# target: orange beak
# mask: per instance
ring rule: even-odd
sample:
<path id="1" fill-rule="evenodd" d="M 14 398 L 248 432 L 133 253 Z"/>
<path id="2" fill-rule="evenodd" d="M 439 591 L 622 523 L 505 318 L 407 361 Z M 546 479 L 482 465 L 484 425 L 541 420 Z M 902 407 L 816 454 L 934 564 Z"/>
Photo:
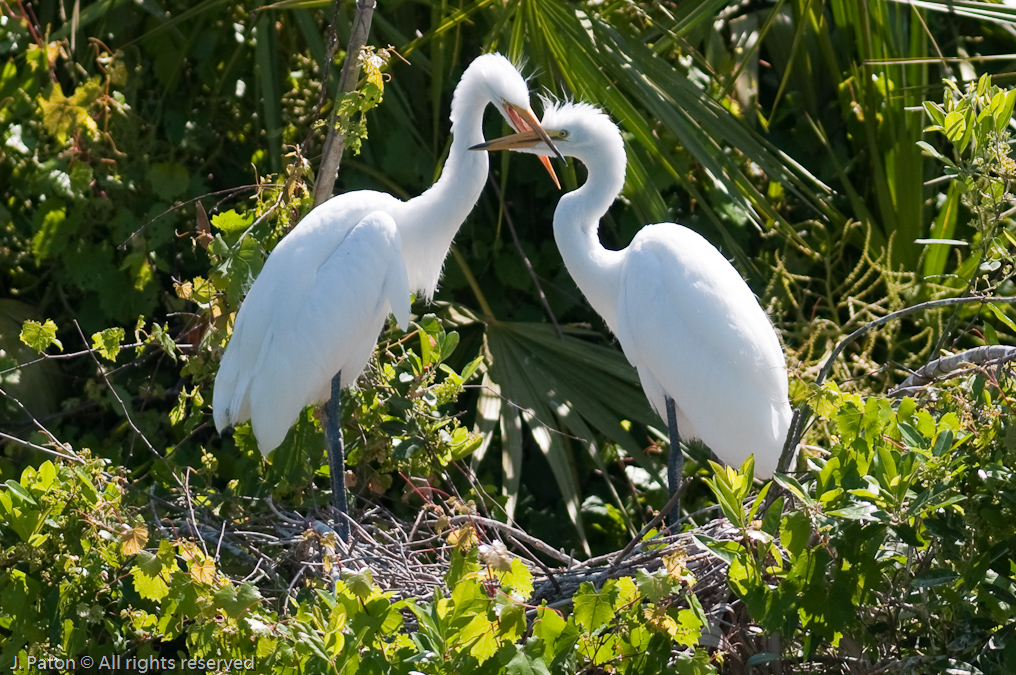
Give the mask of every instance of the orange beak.
<path id="1" fill-rule="evenodd" d="M 541 142 L 545 143 L 559 159 L 564 159 L 550 137 L 543 129 L 533 111 L 504 101 L 504 108 L 512 125 L 518 133 L 514 136 L 519 136 L 523 134 L 531 134 Z M 553 168 L 549 157 L 540 155 L 539 159 L 559 190 L 561 185 Z M 493 142 L 480 144 L 471 148 L 472 150 L 501 149 L 490 147 Z M 512 135 L 504 138 L 513 138 Z"/>

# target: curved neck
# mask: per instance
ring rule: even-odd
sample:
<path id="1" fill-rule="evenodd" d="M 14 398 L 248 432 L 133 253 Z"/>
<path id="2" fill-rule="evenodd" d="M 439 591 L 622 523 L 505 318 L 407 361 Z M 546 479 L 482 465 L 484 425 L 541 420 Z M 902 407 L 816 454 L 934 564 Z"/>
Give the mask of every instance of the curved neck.
<path id="1" fill-rule="evenodd" d="M 479 151 L 470 151 L 469 147 L 483 142 L 482 121 L 484 109 L 491 101 L 474 80 L 463 80 L 457 87 L 453 97 L 451 117 L 453 140 L 440 177 L 432 187 L 417 197 L 406 202 L 405 216 L 398 221 L 411 289 L 420 293 L 429 301 L 433 296 L 439 281 L 444 260 L 454 237 L 462 223 L 477 201 L 488 176 L 488 153 Z"/>
<path id="2" fill-rule="evenodd" d="M 588 171 L 587 180 L 580 188 L 564 196 L 560 201 L 554 216 L 554 233 L 557 244 L 569 272 L 594 309 L 601 315 L 610 330 L 616 334 L 618 299 L 621 269 L 624 257 L 623 251 L 612 251 L 603 247 L 598 236 L 598 223 L 623 188 L 626 163 L 623 143 L 602 145 L 581 158 Z"/>

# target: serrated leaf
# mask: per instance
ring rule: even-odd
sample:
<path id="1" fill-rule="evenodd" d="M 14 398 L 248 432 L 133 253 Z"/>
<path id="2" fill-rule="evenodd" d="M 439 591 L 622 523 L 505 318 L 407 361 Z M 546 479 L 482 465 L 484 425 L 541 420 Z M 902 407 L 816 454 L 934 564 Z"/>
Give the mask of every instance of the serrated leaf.
<path id="1" fill-rule="evenodd" d="M 192 561 L 188 570 L 191 578 L 196 584 L 210 585 L 214 581 L 216 570 L 214 559 L 210 557 L 204 557 Z"/>
<path id="2" fill-rule="evenodd" d="M 115 362 L 125 335 L 124 329 L 120 327 L 114 327 L 92 334 L 93 349 L 97 351 L 106 359 L 110 361 Z"/>
<path id="3" fill-rule="evenodd" d="M 147 551 L 143 550 L 139 552 L 135 561 L 135 565 L 143 573 L 150 577 L 154 577 L 161 573 L 163 567 L 163 563 L 161 559 L 155 555 Z"/>
<path id="4" fill-rule="evenodd" d="M 609 580 L 597 591 L 590 582 L 583 582 L 578 593 L 573 597 L 574 607 L 573 615 L 575 623 L 589 633 L 607 624 L 614 617 L 614 604 L 619 593 L 616 582 Z"/>
<path id="5" fill-rule="evenodd" d="M 459 638 L 464 643 L 471 643 L 469 653 L 477 659 L 481 664 L 495 654 L 499 645 L 495 634 L 498 624 L 487 619 L 485 613 L 474 615 L 467 625 L 461 630 Z"/>
<path id="6" fill-rule="evenodd" d="M 373 576 L 370 569 L 354 570 L 343 569 L 341 577 L 346 586 L 353 595 L 362 600 L 370 598 L 373 594 Z"/>
<path id="7" fill-rule="evenodd" d="M 169 588 L 165 581 L 157 574 L 153 576 L 146 574 L 144 570 L 139 566 L 135 566 L 131 571 L 134 582 L 134 588 L 142 598 L 158 602 L 165 598 L 169 593 Z"/>
<path id="8" fill-rule="evenodd" d="M 211 219 L 211 224 L 229 235 L 239 234 L 245 231 L 254 221 L 254 214 L 239 214 L 234 210 L 230 210 L 214 215 Z"/>
<path id="9" fill-rule="evenodd" d="M 50 318 L 43 323 L 31 320 L 24 322 L 20 335 L 21 342 L 41 353 L 45 351 L 50 345 L 55 345 L 60 351 L 64 350 L 62 344 L 56 337 L 57 326 Z"/>
<path id="10" fill-rule="evenodd" d="M 507 675 L 551 675 L 551 672 L 547 665 L 546 661 L 542 656 L 531 657 L 524 651 L 519 649 L 505 667 L 505 671 Z"/>
<path id="11" fill-rule="evenodd" d="M 100 94 L 101 90 L 98 77 L 94 77 L 75 89 L 74 93 L 69 97 L 65 96 L 59 83 L 53 81 L 47 94 L 39 98 L 39 106 L 41 111 L 43 126 L 61 145 L 65 144 L 72 133 L 78 130 L 85 130 L 92 139 L 98 135 L 98 127 L 95 121 L 88 113 L 88 108 Z"/>
<path id="12" fill-rule="evenodd" d="M 148 540 L 149 534 L 147 527 L 143 524 L 139 524 L 135 526 L 124 526 L 121 531 L 121 552 L 126 556 L 131 556 L 136 555 L 141 552 Z"/>
<path id="13" fill-rule="evenodd" d="M 235 588 L 228 584 L 219 589 L 214 596 L 216 605 L 222 608 L 224 612 L 232 618 L 237 619 L 250 607 L 260 602 L 261 596 L 256 586 L 249 582 L 244 582 Z"/>

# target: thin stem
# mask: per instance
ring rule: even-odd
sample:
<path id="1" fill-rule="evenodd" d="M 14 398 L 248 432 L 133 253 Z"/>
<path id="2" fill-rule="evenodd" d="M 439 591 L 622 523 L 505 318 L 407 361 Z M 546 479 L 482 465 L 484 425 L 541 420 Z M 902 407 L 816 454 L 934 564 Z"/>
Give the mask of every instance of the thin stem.
<path id="1" fill-rule="evenodd" d="M 515 246 L 533 282 L 541 303 L 547 313 L 559 339 L 563 339 L 563 334 L 540 283 L 539 279 L 531 262 L 523 249 L 515 228 L 512 218 L 505 204 L 502 191 L 492 175 L 488 175 L 488 180 L 495 191 Z"/>
<path id="2" fill-rule="evenodd" d="M 340 79 L 337 100 L 344 94 L 351 92 L 356 88 L 360 71 L 360 54 L 366 43 L 370 28 L 376 0 L 357 0 L 355 12 L 350 33 L 350 38 Z M 324 145 L 322 161 L 314 188 L 314 206 L 320 204 L 331 196 L 340 165 L 345 143 L 344 130 L 336 129 L 337 113 L 337 105 L 330 114 L 326 139 Z"/>
<path id="3" fill-rule="evenodd" d="M 475 296 L 485 317 L 495 319 L 494 314 L 492 309 L 485 297 L 476 278 L 469 267 L 467 261 L 454 244 L 450 247 L 450 251 L 460 268 Z"/>
<path id="4" fill-rule="evenodd" d="M 830 373 L 835 361 L 847 347 L 855 342 L 869 331 L 908 314 L 938 307 L 979 303 L 999 303 L 1016 304 L 1016 296 L 1007 296 L 1003 297 L 955 297 L 928 301 L 898 310 L 863 325 L 850 334 L 839 343 L 827 359 L 816 379 L 816 385 L 821 385 Z M 788 438 L 777 467 L 777 472 L 785 472 L 792 456 L 811 414 L 810 406 L 806 403 L 795 414 L 788 434 Z"/>

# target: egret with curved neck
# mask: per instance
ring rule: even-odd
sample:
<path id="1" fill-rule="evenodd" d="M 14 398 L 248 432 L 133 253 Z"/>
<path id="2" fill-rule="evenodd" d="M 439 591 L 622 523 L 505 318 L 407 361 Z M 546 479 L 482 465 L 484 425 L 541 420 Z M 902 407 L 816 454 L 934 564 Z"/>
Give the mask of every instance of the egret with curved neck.
<path id="1" fill-rule="evenodd" d="M 341 389 L 353 384 L 366 366 L 387 316 L 392 313 L 400 327 L 408 327 L 411 290 L 430 301 L 438 285 L 443 263 L 455 233 L 477 201 L 488 174 L 488 156 L 467 151 L 482 140 L 483 110 L 491 103 L 516 131 L 532 131 L 551 144 L 530 108 L 527 84 L 514 66 L 498 53 L 478 56 L 465 71 L 453 95 L 451 114 L 453 141 L 441 178 L 422 195 L 404 202 L 386 193 L 365 190 L 337 195 L 315 208 L 274 248 L 236 315 L 232 336 L 222 358 L 213 393 L 214 420 L 219 431 L 250 419 L 259 448 L 265 456 L 282 443 L 301 411 L 308 405 L 328 401 L 326 433 L 334 505 L 340 512 L 336 528 L 344 541 L 349 539 L 344 478 L 344 455 L 339 406 Z"/>
<path id="2" fill-rule="evenodd" d="M 618 339 L 628 360 L 636 367 L 647 398 L 668 425 L 671 446 L 667 479 L 672 496 L 679 490 L 683 466 L 679 430 L 688 438 L 699 438 L 725 463 L 739 467 L 750 454 L 755 454 L 755 475 L 765 480 L 774 472 L 785 442 L 791 418 L 785 357 L 773 326 L 742 277 L 717 249 L 694 231 L 671 222 L 644 226 L 626 248 L 614 252 L 603 247 L 598 238 L 599 222 L 623 187 L 627 159 L 619 129 L 604 113 L 585 103 L 550 104 L 540 123 L 560 152 L 584 163 L 589 174 L 583 186 L 561 197 L 554 215 L 554 235 L 564 261 L 579 288 Z M 474 149 L 522 151 L 546 156 L 554 152 L 536 133 L 526 131 L 479 145 Z M 667 517 L 672 526 L 679 520 L 678 504 Z"/>

